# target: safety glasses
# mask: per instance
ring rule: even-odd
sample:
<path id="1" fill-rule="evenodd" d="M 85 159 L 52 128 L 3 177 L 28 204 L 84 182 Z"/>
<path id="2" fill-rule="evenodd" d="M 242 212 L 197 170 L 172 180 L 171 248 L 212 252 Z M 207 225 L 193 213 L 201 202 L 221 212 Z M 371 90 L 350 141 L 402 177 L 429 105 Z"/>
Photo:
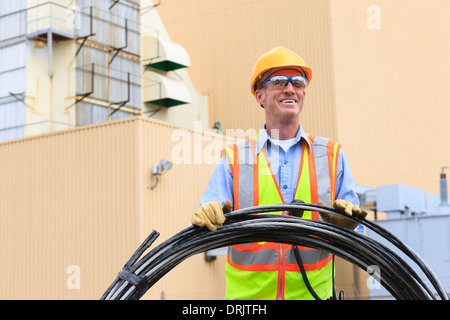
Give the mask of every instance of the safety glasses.
<path id="1" fill-rule="evenodd" d="M 297 89 L 305 89 L 307 85 L 307 80 L 302 76 L 297 75 L 297 76 L 290 77 L 278 75 L 270 78 L 263 82 L 262 86 L 261 84 L 261 89 L 266 83 L 269 88 L 277 89 L 284 88 L 290 81 L 292 85 L 292 86 Z"/>

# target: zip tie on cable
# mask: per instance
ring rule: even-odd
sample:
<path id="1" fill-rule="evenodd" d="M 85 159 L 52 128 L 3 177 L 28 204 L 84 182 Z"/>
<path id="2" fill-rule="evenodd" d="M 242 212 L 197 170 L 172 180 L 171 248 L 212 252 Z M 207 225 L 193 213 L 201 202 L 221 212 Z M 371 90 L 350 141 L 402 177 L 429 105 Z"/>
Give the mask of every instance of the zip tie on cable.
<path id="1" fill-rule="evenodd" d="M 141 295 L 141 296 L 145 294 L 148 290 L 149 286 L 147 282 L 146 277 L 137 275 L 131 271 L 131 267 L 130 266 L 126 266 L 119 272 L 118 277 L 121 279 L 126 281 L 134 286 Z"/>
<path id="2" fill-rule="evenodd" d="M 136 251 L 127 262 L 123 268 L 119 273 L 116 280 L 104 294 L 102 299 L 110 295 L 110 290 L 116 282 L 120 279 L 125 281 L 131 284 L 139 291 L 140 297 L 146 293 L 150 287 L 149 287 L 145 277 L 135 274 L 132 270 L 135 264 L 145 251 L 145 250 L 149 248 L 153 242 L 157 239 L 160 234 L 156 231 L 152 231 L 150 235 L 146 238 Z"/>

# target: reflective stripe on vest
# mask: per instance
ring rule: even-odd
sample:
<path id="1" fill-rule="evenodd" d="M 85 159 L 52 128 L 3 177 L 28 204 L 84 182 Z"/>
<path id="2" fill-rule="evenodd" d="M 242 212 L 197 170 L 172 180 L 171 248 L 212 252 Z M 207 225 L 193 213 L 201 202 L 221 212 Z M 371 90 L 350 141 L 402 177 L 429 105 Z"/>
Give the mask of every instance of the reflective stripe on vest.
<path id="1" fill-rule="evenodd" d="M 257 138 L 248 140 L 242 140 L 226 148 L 225 152 L 228 158 L 233 177 L 234 209 L 270 204 L 283 203 L 284 200 L 264 149 L 257 155 L 255 154 Z M 277 281 L 276 289 L 278 298 L 284 298 L 285 279 L 290 278 L 282 276 L 290 271 L 299 271 L 291 245 L 262 242 L 258 243 L 236 245 L 229 248 L 226 271 L 227 281 L 227 298 L 236 298 L 251 299 L 255 296 L 236 296 L 236 291 L 228 287 L 238 285 L 239 277 L 244 281 L 246 277 L 255 281 L 258 277 L 253 273 L 265 271 L 277 271 L 278 276 L 273 276 L 273 281 Z M 296 192 L 294 198 L 309 203 L 316 203 L 319 199 L 329 206 L 334 200 L 337 162 L 340 146 L 334 141 L 325 138 L 308 135 L 313 150 L 302 140 L 302 155 Z M 306 271 L 317 274 L 316 270 L 324 268 L 331 260 L 330 254 L 322 250 L 300 247 L 300 252 Z M 304 212 L 303 218 L 319 220 L 318 212 Z M 263 294 L 264 298 L 274 298 Z M 235 294 L 228 294 L 231 290 Z M 297 296 L 293 296 L 301 299 L 301 295 Z"/>
<path id="2" fill-rule="evenodd" d="M 241 251 L 232 246 L 229 253 L 232 264 L 236 265 L 238 263 L 233 261 L 234 258 L 241 266 L 248 266 L 250 270 L 252 265 L 268 265 L 260 268 L 267 270 L 278 270 L 278 258 L 274 251 L 280 249 L 278 244 L 278 248 L 269 250 L 249 251 Z M 301 251 L 302 260 L 304 264 L 315 264 L 329 257 L 329 252 L 321 250 L 303 248 Z M 286 249 L 285 252 L 286 256 L 285 260 L 285 264 L 292 265 L 290 270 L 299 270 L 294 254 L 292 253 L 292 249 Z M 269 267 L 271 266 L 277 266 L 275 267 Z"/>

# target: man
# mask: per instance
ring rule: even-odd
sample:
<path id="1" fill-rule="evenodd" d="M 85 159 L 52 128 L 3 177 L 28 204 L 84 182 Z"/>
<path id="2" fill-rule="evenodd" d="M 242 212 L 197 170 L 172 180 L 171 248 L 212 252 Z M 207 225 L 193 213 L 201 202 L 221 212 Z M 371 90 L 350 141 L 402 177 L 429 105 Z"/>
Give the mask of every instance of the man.
<path id="1" fill-rule="evenodd" d="M 312 71 L 297 54 L 283 47 L 277 47 L 264 54 L 256 61 L 252 75 L 251 90 L 256 100 L 265 110 L 266 123 L 258 136 L 227 146 L 200 201 L 200 207 L 192 218 L 192 223 L 201 227 L 205 226 L 212 231 L 222 226 L 225 220 L 224 213 L 246 207 L 282 203 L 289 203 L 295 200 L 301 200 L 307 203 L 317 203 L 329 205 L 349 215 L 358 215 L 364 217 L 368 213 L 358 207 L 359 203 L 355 190 L 355 184 L 347 161 L 338 143 L 328 139 L 306 134 L 300 123 L 300 114 L 304 106 L 307 87 L 311 80 Z M 291 245 L 265 242 L 229 246 L 225 274 L 227 282 L 226 299 L 313 299 L 304 282 Z M 326 299 L 332 296 L 332 256 L 327 252 L 318 249 L 301 247 L 300 253 L 309 282 L 320 298 Z M 320 219 L 354 230 L 357 226 L 353 221 L 334 215 L 327 215 L 320 213 Z M 319 219 L 318 212 L 304 212 L 303 219 Z"/>

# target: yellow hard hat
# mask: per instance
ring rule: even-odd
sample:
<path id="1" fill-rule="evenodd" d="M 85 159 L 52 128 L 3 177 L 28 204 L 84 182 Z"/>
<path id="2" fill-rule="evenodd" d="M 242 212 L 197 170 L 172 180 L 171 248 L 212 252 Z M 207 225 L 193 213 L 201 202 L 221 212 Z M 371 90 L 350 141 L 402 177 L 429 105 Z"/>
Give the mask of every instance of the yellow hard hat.
<path id="1" fill-rule="evenodd" d="M 252 75 L 251 84 L 251 91 L 254 96 L 256 87 L 263 73 L 271 69 L 278 68 L 293 68 L 302 70 L 306 73 L 307 83 L 307 87 L 309 84 L 311 79 L 312 73 L 311 69 L 307 67 L 305 63 L 301 57 L 287 48 L 280 46 L 278 46 L 265 53 L 259 57 L 254 66 Z"/>

